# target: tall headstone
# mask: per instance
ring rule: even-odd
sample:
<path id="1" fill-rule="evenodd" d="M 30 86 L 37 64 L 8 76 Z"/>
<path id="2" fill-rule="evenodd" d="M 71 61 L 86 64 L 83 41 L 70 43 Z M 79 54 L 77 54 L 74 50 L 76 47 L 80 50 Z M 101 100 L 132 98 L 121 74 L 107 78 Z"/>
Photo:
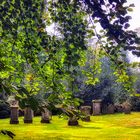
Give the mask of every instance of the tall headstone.
<path id="1" fill-rule="evenodd" d="M 11 111 L 10 120 L 10 124 L 18 124 L 19 123 L 18 118 L 18 106 L 10 106 Z"/>
<path id="2" fill-rule="evenodd" d="M 92 100 L 93 106 L 93 115 L 100 115 L 101 113 L 101 100 Z"/>
<path id="3" fill-rule="evenodd" d="M 24 123 L 32 123 L 33 121 L 33 111 L 30 107 L 26 107 L 24 110 Z"/>
<path id="4" fill-rule="evenodd" d="M 81 111 L 84 116 L 82 119 L 84 121 L 85 121 L 89 122 L 90 120 L 90 118 L 91 106 L 81 106 L 80 111 L 81 109 Z"/>

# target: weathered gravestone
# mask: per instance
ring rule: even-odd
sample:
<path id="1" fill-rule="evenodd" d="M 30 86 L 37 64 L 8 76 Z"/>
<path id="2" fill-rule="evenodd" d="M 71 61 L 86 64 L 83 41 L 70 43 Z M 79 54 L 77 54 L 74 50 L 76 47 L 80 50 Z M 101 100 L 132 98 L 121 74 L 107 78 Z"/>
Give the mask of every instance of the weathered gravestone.
<path id="1" fill-rule="evenodd" d="M 33 121 L 33 111 L 30 107 L 26 107 L 24 110 L 24 123 L 32 123 Z"/>
<path id="2" fill-rule="evenodd" d="M 79 125 L 78 118 L 76 114 L 77 114 L 76 111 L 77 113 L 77 109 L 75 107 L 71 106 L 69 106 L 66 110 L 68 111 L 65 111 L 69 114 L 70 114 L 68 121 L 68 125 L 71 126 L 75 126 Z"/>
<path id="3" fill-rule="evenodd" d="M 84 116 L 82 119 L 84 121 L 85 121 L 89 122 L 90 120 L 90 118 L 91 106 L 81 106 L 80 111 L 81 109 L 81 111 Z"/>
<path id="4" fill-rule="evenodd" d="M 19 123 L 18 118 L 18 106 L 10 106 L 11 111 L 10 120 L 10 124 L 18 124 Z"/>
<path id="5" fill-rule="evenodd" d="M 93 106 L 93 115 L 100 115 L 101 113 L 101 100 L 92 100 Z"/>
<path id="6" fill-rule="evenodd" d="M 52 114 L 51 113 L 48 109 L 44 107 L 42 112 L 40 113 L 42 114 L 41 119 L 41 123 L 50 123 L 51 117 L 52 119 Z"/>
<path id="7" fill-rule="evenodd" d="M 68 125 L 71 126 L 75 126 L 79 125 L 78 121 L 79 117 L 78 113 L 79 115 L 79 111 L 76 107 L 72 106 L 63 107 L 62 105 L 57 105 L 56 107 L 61 109 L 68 117 Z"/>
<path id="8" fill-rule="evenodd" d="M 76 116 L 72 116 L 74 117 L 69 117 L 68 124 L 70 126 L 75 126 L 79 125 L 78 120 Z"/>
<path id="9" fill-rule="evenodd" d="M 122 105 L 120 104 L 115 104 L 114 106 L 115 112 L 120 113 L 124 112 L 122 111 L 124 110 Z"/>
<path id="10" fill-rule="evenodd" d="M 109 104 L 107 107 L 107 114 L 113 114 L 114 113 L 114 109 L 115 109 L 113 104 Z"/>
<path id="11" fill-rule="evenodd" d="M 107 114 L 108 112 L 108 105 L 104 103 L 103 105 L 102 103 L 101 112 L 103 114 Z"/>
<path id="12" fill-rule="evenodd" d="M 130 114 L 131 112 L 132 105 L 128 102 L 127 101 L 122 104 L 123 108 L 125 114 Z"/>
<path id="13" fill-rule="evenodd" d="M 19 123 L 18 118 L 19 115 L 18 112 L 19 114 L 18 109 L 18 101 L 14 99 L 9 102 L 10 106 L 11 113 L 10 116 L 10 124 L 18 124 Z"/>

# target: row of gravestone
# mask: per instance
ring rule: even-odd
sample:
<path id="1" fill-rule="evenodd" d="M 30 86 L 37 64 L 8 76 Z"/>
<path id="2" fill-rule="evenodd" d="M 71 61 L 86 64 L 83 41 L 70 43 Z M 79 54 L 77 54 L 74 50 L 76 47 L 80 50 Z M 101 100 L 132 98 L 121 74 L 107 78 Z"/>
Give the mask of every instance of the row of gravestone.
<path id="1" fill-rule="evenodd" d="M 16 102 L 14 104 L 13 102 L 10 108 L 11 110 L 10 120 L 10 124 L 17 124 L 19 123 L 18 116 L 18 106 Z M 33 119 L 33 111 L 30 107 L 26 107 L 24 110 L 24 123 L 32 123 Z M 51 118 L 51 114 L 49 110 L 47 108 L 43 108 L 44 111 L 42 111 L 41 122 L 42 123 L 49 123 Z M 83 117 L 83 121 L 90 121 L 91 107 L 89 106 L 81 106 L 81 109 L 80 109 L 83 114 L 86 117 Z M 93 103 L 93 114 L 95 115 L 99 115 L 101 111 L 100 107 L 101 103 L 100 105 L 101 101 L 99 100 L 94 100 Z"/>
<path id="2" fill-rule="evenodd" d="M 122 104 L 118 104 L 114 105 L 113 104 L 105 105 L 102 104 L 102 100 L 92 100 L 93 106 L 92 104 L 92 115 L 96 115 L 107 114 L 114 114 L 116 112 L 120 113 L 124 112 L 126 114 L 130 114 L 131 112 L 131 107 L 132 107 L 130 103 L 128 102 L 127 101 Z M 80 109 L 82 113 L 86 116 L 84 119 L 84 121 L 90 121 L 91 107 L 91 106 L 81 106 L 81 109 Z"/>
<path id="3" fill-rule="evenodd" d="M 18 124 L 19 123 L 18 116 L 18 106 L 11 106 L 11 111 L 10 120 L 10 124 Z M 34 116 L 33 111 L 30 107 L 26 107 L 24 110 L 24 123 L 32 123 L 33 122 L 33 118 Z M 50 123 L 51 117 L 51 113 L 47 108 L 43 108 L 42 114 L 41 117 L 41 123 Z"/>
<path id="4" fill-rule="evenodd" d="M 92 113 L 93 115 L 108 114 L 113 114 L 114 112 L 115 106 L 111 105 L 107 106 L 100 106 L 102 105 L 101 102 L 103 101 L 99 100 L 93 100 Z M 12 105 L 11 108 L 10 123 L 13 124 L 17 124 L 19 123 L 18 118 L 18 106 L 16 105 Z M 26 107 L 24 110 L 24 123 L 32 123 L 33 119 L 33 111 L 30 107 Z M 80 109 L 84 116 L 82 120 L 85 121 L 90 121 L 91 110 L 91 106 L 81 106 L 81 108 Z M 49 123 L 51 119 L 51 113 L 47 108 L 43 108 L 43 110 L 41 114 L 42 114 L 41 117 L 41 123 Z M 125 111 L 124 112 L 128 114 L 129 112 L 130 114 L 130 110 L 131 110 L 129 105 L 125 103 L 125 105 L 122 105 L 122 107 Z M 120 107 L 119 105 L 118 107 Z"/>
<path id="5" fill-rule="evenodd" d="M 123 102 L 125 103 L 119 104 L 114 104 L 116 105 L 111 104 L 107 105 L 108 104 L 102 104 L 102 100 L 92 100 L 92 105 L 93 103 L 92 108 L 92 115 L 108 114 L 112 114 L 116 112 L 120 113 L 123 112 L 126 114 L 130 114 L 132 108 L 131 104 L 127 101 Z"/>
<path id="6" fill-rule="evenodd" d="M 121 104 L 116 104 L 112 105 L 114 104 L 105 105 L 107 104 L 103 105 L 102 105 L 101 109 L 102 108 L 101 112 L 103 113 L 101 114 L 107 114 L 120 113 L 124 112 L 126 114 L 130 114 L 131 113 L 132 105 L 128 102 L 127 101 Z"/>

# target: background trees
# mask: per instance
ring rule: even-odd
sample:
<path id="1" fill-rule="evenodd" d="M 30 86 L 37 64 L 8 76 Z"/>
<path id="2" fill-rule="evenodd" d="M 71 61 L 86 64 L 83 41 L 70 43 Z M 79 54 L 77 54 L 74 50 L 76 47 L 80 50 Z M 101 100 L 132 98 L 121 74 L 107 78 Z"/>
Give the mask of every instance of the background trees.
<path id="1" fill-rule="evenodd" d="M 39 93 L 42 98 L 47 98 L 50 102 L 54 102 L 54 98 L 57 99 L 55 103 L 62 103 L 63 100 L 69 99 L 68 104 L 70 105 L 74 103 L 70 101 L 75 98 L 79 92 L 84 87 L 94 89 L 99 87 L 103 87 L 101 91 L 106 90 L 105 85 L 110 81 L 114 81 L 113 77 L 106 78 L 103 74 L 100 78 L 99 76 L 101 69 L 105 70 L 106 68 L 100 66 L 102 62 L 101 57 L 106 56 L 112 64 L 113 68 L 113 72 L 117 78 L 118 82 L 123 83 L 123 87 L 129 92 L 132 92 L 132 77 L 127 74 L 127 63 L 121 59 L 125 57 L 122 52 L 126 49 L 136 49 L 133 45 L 138 42 L 138 38 L 134 32 L 126 30 L 129 25 L 128 22 L 130 18 L 127 14 L 128 11 L 132 11 L 133 4 L 124 7 L 125 0 L 121 0 L 104 2 L 104 0 L 95 1 L 69 0 L 48 1 L 48 3 L 44 3 L 44 0 L 31 0 L 29 1 L 25 0 L 21 1 L 13 0 L 8 1 L 2 0 L 0 7 L 1 14 L 0 15 L 0 34 L 1 38 L 0 43 L 1 52 L 0 65 L 0 83 L 1 89 L 6 93 L 14 93 L 21 102 L 23 104 L 29 104 L 29 96 L 34 104 L 38 105 L 37 101 L 34 97 Z M 49 35 L 46 29 L 46 26 L 51 23 L 57 25 L 56 32 L 60 32 L 60 36 L 54 35 Z M 97 38 L 100 49 L 91 52 L 94 46 L 88 46 L 88 40 L 94 37 Z M 96 24 L 99 23 L 103 29 L 98 33 L 96 29 Z M 99 82 L 99 78 L 102 83 L 96 87 L 94 86 Z M 80 86 L 81 78 L 84 86 L 80 88 Z M 110 94 L 110 90 L 106 92 Z M 138 50 L 136 54 L 139 54 Z M 112 90 L 111 94 L 113 94 Z"/>

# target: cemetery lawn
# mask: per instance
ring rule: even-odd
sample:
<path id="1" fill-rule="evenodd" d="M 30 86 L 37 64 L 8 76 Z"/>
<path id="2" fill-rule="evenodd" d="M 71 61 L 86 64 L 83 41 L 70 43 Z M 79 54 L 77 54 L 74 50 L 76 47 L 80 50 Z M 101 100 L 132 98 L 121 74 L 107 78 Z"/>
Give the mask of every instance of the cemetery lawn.
<path id="1" fill-rule="evenodd" d="M 67 126 L 67 120 L 61 119 L 63 118 L 58 118 L 58 116 L 53 116 L 53 121 L 52 119 L 51 124 L 41 124 L 40 121 L 40 117 L 34 117 L 34 121 L 33 124 L 24 124 L 23 121 L 23 117 L 20 117 L 19 120 L 20 121 L 18 125 L 10 125 L 9 123 L 9 119 L 0 119 L 0 130 L 2 129 L 6 129 L 11 131 L 16 134 L 15 140 L 140 140 L 140 113 L 133 112 L 133 113 L 129 115 L 121 114 L 106 115 L 98 116 L 92 116 L 91 118 L 91 122 L 85 122 L 79 121 L 79 125 L 78 127 L 74 126 Z M 0 135 L 0 140 L 9 140 L 11 139 L 7 137 L 9 136 Z"/>

